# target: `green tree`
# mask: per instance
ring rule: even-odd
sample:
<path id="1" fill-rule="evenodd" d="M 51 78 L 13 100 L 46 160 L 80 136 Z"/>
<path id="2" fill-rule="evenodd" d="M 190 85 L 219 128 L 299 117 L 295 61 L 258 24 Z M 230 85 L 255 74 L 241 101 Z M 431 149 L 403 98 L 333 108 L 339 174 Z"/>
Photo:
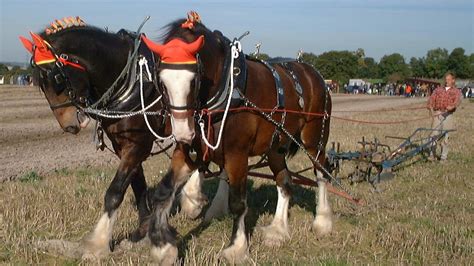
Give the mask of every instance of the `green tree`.
<path id="1" fill-rule="evenodd" d="M 458 78 L 464 79 L 470 77 L 470 66 L 469 57 L 465 55 L 465 49 L 459 47 L 454 49 L 453 50 L 449 55 L 447 61 L 447 65 L 448 69 L 454 72 Z"/>
<path id="2" fill-rule="evenodd" d="M 6 65 L 2 64 L 0 64 L 0 75 L 4 75 L 9 72 L 9 71 Z"/>
<path id="3" fill-rule="evenodd" d="M 347 83 L 349 79 L 357 76 L 358 68 L 358 57 L 351 52 L 347 51 L 330 51 L 322 54 L 317 57 L 313 65 L 322 74 L 325 79 L 337 80 L 339 84 L 343 84 Z"/>
<path id="4" fill-rule="evenodd" d="M 301 61 L 311 65 L 315 66 L 316 62 L 318 56 L 312 53 L 303 53 L 301 57 Z"/>
<path id="5" fill-rule="evenodd" d="M 367 57 L 362 61 L 365 62 L 361 66 L 359 62 L 359 71 L 358 77 L 363 78 L 377 78 L 381 77 L 379 75 L 378 65 L 376 61 L 372 58 L 371 57 Z"/>
<path id="6" fill-rule="evenodd" d="M 266 61 L 272 58 L 267 54 L 263 53 L 259 53 L 257 57 L 256 58 L 254 54 L 249 54 L 249 55 L 251 58 L 258 59 Z"/>
<path id="7" fill-rule="evenodd" d="M 443 76 L 448 70 L 448 51 L 445 49 L 439 48 L 428 50 L 425 62 L 426 75 L 430 78 L 434 78 L 438 79 L 443 77 Z"/>
<path id="8" fill-rule="evenodd" d="M 365 52 L 363 48 L 358 48 L 355 52 L 354 50 L 354 55 L 358 57 L 358 64 L 360 68 L 361 66 L 361 68 L 366 66 L 365 63 Z"/>
<path id="9" fill-rule="evenodd" d="M 410 66 L 411 72 L 414 77 L 424 77 L 426 76 L 425 63 L 425 59 L 423 58 L 418 58 L 412 57 L 410 60 Z"/>
<path id="10" fill-rule="evenodd" d="M 379 65 L 380 76 L 386 80 L 390 77 L 400 77 L 400 79 L 404 79 L 410 75 L 410 70 L 408 66 L 405 62 L 404 58 L 400 53 L 395 53 L 390 55 L 386 55 L 381 58 Z"/>
<path id="11" fill-rule="evenodd" d="M 472 53 L 469 57 L 470 72 L 469 77 L 472 79 L 474 79 L 474 53 Z"/>

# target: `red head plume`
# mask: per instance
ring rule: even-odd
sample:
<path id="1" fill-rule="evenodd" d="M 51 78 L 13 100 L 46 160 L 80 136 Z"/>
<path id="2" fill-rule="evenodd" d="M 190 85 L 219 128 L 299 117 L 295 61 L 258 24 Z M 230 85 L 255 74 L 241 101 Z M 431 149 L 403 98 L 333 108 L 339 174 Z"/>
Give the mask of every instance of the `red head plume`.
<path id="1" fill-rule="evenodd" d="M 204 36 L 202 35 L 195 40 L 191 43 L 187 43 L 179 39 L 173 39 L 164 45 L 157 44 L 142 35 L 142 39 L 145 43 L 153 52 L 161 57 L 161 61 L 165 63 L 172 64 L 195 64 L 197 60 L 196 59 L 196 54 L 202 47 L 204 43 Z"/>
<path id="2" fill-rule="evenodd" d="M 55 62 L 56 61 L 56 57 L 48 46 L 47 42 L 40 36 L 32 32 L 30 32 L 31 37 L 32 35 L 33 42 L 24 37 L 20 36 L 20 40 L 24 46 L 29 52 L 33 54 L 33 58 L 35 63 L 38 65 Z"/>
<path id="3" fill-rule="evenodd" d="M 40 36 L 32 32 L 30 32 L 30 34 L 32 37 L 33 41 L 37 48 L 43 48 L 47 49 L 48 48 L 45 43 L 44 39 Z"/>
<path id="4" fill-rule="evenodd" d="M 161 57 L 164 47 L 165 46 L 154 42 L 146 37 L 145 35 L 141 35 L 141 38 L 150 50 L 154 51 L 153 52 Z"/>
<path id="5" fill-rule="evenodd" d="M 33 46 L 34 44 L 28 39 L 22 36 L 19 36 L 19 38 L 23 45 L 26 49 L 26 50 L 32 54 L 33 54 Z"/>
<path id="6" fill-rule="evenodd" d="M 201 21 L 200 16 L 197 12 L 193 11 L 189 11 L 187 15 L 187 20 L 181 24 L 181 27 L 184 28 L 192 29 L 194 28 L 194 24 L 195 22 L 200 23 Z"/>

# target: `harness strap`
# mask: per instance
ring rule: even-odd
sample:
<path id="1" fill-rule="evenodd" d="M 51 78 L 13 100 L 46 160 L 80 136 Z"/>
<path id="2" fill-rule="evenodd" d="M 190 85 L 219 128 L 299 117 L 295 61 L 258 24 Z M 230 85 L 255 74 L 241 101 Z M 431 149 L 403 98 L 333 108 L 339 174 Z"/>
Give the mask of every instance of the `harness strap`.
<path id="1" fill-rule="evenodd" d="M 277 96 L 277 101 L 276 108 L 280 109 L 284 109 L 285 105 L 284 89 L 282 84 L 281 79 L 276 69 L 267 62 L 263 60 L 260 60 L 260 62 L 264 64 L 271 72 L 275 80 Z"/>
<path id="2" fill-rule="evenodd" d="M 53 110 L 62 108 L 71 106 L 75 106 L 75 105 L 72 101 L 68 100 L 64 102 L 59 104 L 54 105 L 50 105 L 50 109 Z"/>
<path id="3" fill-rule="evenodd" d="M 291 67 L 288 63 L 289 62 L 284 62 L 286 63 L 282 63 L 282 65 L 287 71 L 290 75 L 293 80 L 295 85 L 295 89 L 299 98 L 298 104 L 299 104 L 302 109 L 304 106 L 303 90 L 302 86 L 301 86 L 298 78 Z"/>

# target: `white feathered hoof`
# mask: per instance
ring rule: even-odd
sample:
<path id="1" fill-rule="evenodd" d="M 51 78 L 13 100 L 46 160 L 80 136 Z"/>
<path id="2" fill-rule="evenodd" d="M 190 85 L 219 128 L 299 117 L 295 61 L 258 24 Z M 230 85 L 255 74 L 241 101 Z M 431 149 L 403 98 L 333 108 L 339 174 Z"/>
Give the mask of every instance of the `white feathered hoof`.
<path id="1" fill-rule="evenodd" d="M 82 259 L 87 260 L 96 260 L 108 256 L 110 252 L 110 248 L 108 239 L 95 239 L 93 238 L 93 234 L 90 234 L 83 239 L 81 245 L 83 252 Z"/>
<path id="2" fill-rule="evenodd" d="M 159 265 L 164 266 L 173 265 L 176 261 L 178 257 L 178 248 L 168 243 L 166 245 L 160 248 L 161 247 L 152 247 L 151 251 L 151 255 L 154 261 L 155 262 Z"/>
<path id="3" fill-rule="evenodd" d="M 235 244 L 225 249 L 221 252 L 220 257 L 224 259 L 231 264 L 240 264 L 244 262 L 248 259 L 248 254 L 247 245 L 235 245 Z"/>
<path id="4" fill-rule="evenodd" d="M 208 200 L 206 195 L 200 193 L 197 195 L 183 195 L 181 198 L 181 210 L 187 217 L 191 219 L 195 219 L 201 214 L 203 207 L 207 204 Z"/>
<path id="5" fill-rule="evenodd" d="M 289 234 L 287 230 L 281 226 L 271 225 L 267 226 L 262 228 L 262 229 L 264 240 L 264 244 L 269 247 L 277 247 L 281 246 L 283 242 L 290 238 Z"/>
<path id="6" fill-rule="evenodd" d="M 327 235 L 332 231 L 333 224 L 332 219 L 332 214 L 329 210 L 329 212 L 321 212 L 317 214 L 315 219 L 312 224 L 312 228 L 315 233 L 320 237 Z"/>

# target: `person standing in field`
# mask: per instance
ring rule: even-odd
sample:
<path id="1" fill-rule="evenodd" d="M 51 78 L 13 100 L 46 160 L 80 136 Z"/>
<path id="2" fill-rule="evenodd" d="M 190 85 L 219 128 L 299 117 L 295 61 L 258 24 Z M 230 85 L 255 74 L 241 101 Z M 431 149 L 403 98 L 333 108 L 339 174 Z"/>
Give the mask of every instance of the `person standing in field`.
<path id="1" fill-rule="evenodd" d="M 455 112 L 461 101 L 462 96 L 460 90 L 455 87 L 455 74 L 448 72 L 445 76 L 445 86 L 436 88 L 428 99 L 427 107 L 432 115 L 432 129 L 436 129 L 432 132 L 432 136 L 439 134 L 439 130 L 450 130 L 454 129 L 453 119 L 452 117 L 454 112 Z M 448 148 L 449 132 L 441 142 L 441 153 L 439 157 L 440 161 L 445 161 L 447 158 L 449 150 Z M 429 159 L 434 162 L 437 158 L 436 149 L 437 143 L 433 144 Z"/>
<path id="2" fill-rule="evenodd" d="M 412 88 L 410 84 L 408 84 L 407 86 L 406 84 L 405 95 L 407 97 L 411 97 L 412 95 Z"/>

